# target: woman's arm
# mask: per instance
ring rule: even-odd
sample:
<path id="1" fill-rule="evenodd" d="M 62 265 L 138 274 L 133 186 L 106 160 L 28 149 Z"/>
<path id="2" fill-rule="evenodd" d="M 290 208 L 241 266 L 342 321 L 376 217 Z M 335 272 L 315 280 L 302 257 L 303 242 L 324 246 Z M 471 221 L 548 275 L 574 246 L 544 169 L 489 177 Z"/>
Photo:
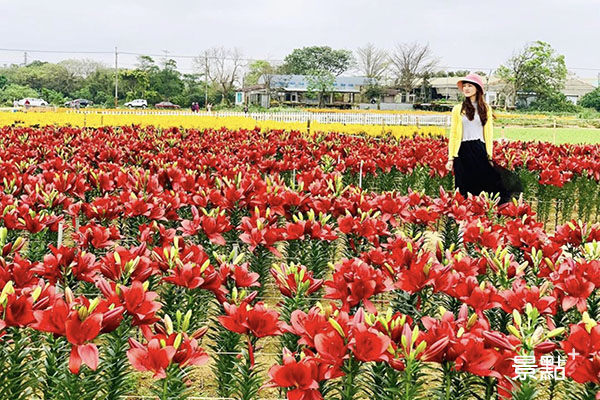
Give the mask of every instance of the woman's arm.
<path id="1" fill-rule="evenodd" d="M 456 113 L 454 108 L 451 117 L 451 124 L 448 145 L 448 160 L 445 168 L 449 171 L 453 169 L 453 161 L 456 156 L 457 152 L 457 122 L 457 118 Z"/>
<path id="2" fill-rule="evenodd" d="M 486 124 L 484 128 L 484 138 L 486 149 L 487 154 L 490 161 L 493 157 L 493 116 L 492 111 L 490 106 L 488 104 L 488 116 Z"/>
<path id="3" fill-rule="evenodd" d="M 456 145 L 457 147 L 457 128 L 458 122 L 456 110 L 456 106 L 452 111 L 451 120 L 451 124 L 449 137 L 448 148 L 448 161 L 453 160 L 456 156 L 457 150 Z"/>

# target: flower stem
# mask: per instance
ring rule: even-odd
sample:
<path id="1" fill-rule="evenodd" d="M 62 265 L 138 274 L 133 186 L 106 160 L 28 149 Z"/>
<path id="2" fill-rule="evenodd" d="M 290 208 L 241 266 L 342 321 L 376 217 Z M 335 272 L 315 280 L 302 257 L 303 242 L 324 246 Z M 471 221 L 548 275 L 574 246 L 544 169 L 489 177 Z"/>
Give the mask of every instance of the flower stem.
<path id="1" fill-rule="evenodd" d="M 444 363 L 444 369 L 445 389 L 445 398 L 446 400 L 450 400 L 451 396 L 451 381 L 452 379 L 451 374 L 451 370 L 448 366 L 447 363 Z"/>
<path id="2" fill-rule="evenodd" d="M 167 370 L 167 374 L 166 376 L 163 380 L 163 391 L 162 395 L 161 400 L 168 400 L 168 381 L 170 373 Z"/>
<path id="3" fill-rule="evenodd" d="M 360 362 L 354 358 L 350 357 L 344 364 L 342 369 L 345 374 L 342 380 L 341 396 L 341 400 L 352 400 L 358 393 L 360 389 L 358 380 L 358 376 L 360 372 Z"/>

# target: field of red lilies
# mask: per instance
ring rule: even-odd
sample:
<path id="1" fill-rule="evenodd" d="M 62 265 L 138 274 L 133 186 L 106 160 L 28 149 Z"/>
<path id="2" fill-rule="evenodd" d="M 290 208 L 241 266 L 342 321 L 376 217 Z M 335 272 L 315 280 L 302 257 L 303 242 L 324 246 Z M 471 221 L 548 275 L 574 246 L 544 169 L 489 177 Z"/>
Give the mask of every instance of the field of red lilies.
<path id="1" fill-rule="evenodd" d="M 137 126 L 82 128 L 48 126 L 40 128 L 0 127 L 0 399 L 292 399 L 578 399 L 600 399 L 600 237 L 600 145 L 552 145 L 544 143 L 505 142 L 495 145 L 495 161 L 516 171 L 524 183 L 524 196 L 499 210 L 496 199 L 486 195 L 465 198 L 452 191 L 452 176 L 445 171 L 447 144 L 444 139 L 425 137 L 378 139 L 332 133 L 305 134 L 280 130 L 164 129 Z"/>

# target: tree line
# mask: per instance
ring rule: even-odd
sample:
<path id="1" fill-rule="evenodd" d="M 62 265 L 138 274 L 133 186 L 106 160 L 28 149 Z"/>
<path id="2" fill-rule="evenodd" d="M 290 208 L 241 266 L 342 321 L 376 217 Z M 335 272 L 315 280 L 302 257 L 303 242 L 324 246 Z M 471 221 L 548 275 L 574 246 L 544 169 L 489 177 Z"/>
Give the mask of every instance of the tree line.
<path id="1" fill-rule="evenodd" d="M 352 51 L 343 49 L 333 49 L 327 46 L 314 46 L 295 49 L 280 62 L 261 60 L 246 60 L 241 50 L 216 47 L 204 51 L 194 61 L 194 73 L 180 73 L 175 60 L 166 58 L 158 62 L 150 56 L 139 56 L 135 68 L 122 68 L 118 70 L 118 100 L 120 104 L 136 98 L 145 98 L 150 105 L 167 100 L 184 107 L 196 102 L 202 105 L 209 103 L 231 106 L 237 88 L 262 83 L 269 92 L 272 77 L 277 74 L 292 74 L 307 75 L 308 94 L 318 97 L 321 104 L 325 94 L 331 92 L 336 76 L 350 74 L 371 78 L 363 89 L 365 97 L 380 99 L 389 88 L 405 93 L 417 93 L 423 101 L 431 100 L 427 89 L 432 78 L 444 76 L 463 76 L 470 72 L 476 72 L 484 76 L 492 73 L 505 83 L 497 98 L 499 105 L 523 107 L 544 111 L 574 111 L 578 109 L 562 93 L 568 74 L 564 56 L 559 54 L 547 42 L 537 41 L 526 45 L 493 71 L 448 71 L 443 69 L 439 60 L 428 45 L 416 43 L 398 43 L 393 50 L 386 50 L 369 43 Z M 71 99 L 85 98 L 100 106 L 113 106 L 115 98 L 115 70 L 98 61 L 84 60 L 67 60 L 57 63 L 35 61 L 27 65 L 11 65 L 0 69 L 0 102 L 7 105 L 18 99 L 26 97 L 42 97 L 51 104 L 60 105 Z M 600 109 L 600 88 L 581 99 L 580 106 Z M 535 99 L 531 104 L 520 101 L 535 93 Z"/>

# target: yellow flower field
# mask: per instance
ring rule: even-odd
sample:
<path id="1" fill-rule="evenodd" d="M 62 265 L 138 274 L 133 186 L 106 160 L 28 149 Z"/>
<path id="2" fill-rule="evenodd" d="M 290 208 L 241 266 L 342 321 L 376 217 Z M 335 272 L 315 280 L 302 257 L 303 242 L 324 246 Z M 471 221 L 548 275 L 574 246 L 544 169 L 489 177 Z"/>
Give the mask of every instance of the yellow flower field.
<path id="1" fill-rule="evenodd" d="M 303 111 L 317 113 L 359 113 L 392 114 L 399 114 L 422 115 L 429 115 L 450 114 L 450 111 L 445 112 L 441 111 L 411 110 L 379 110 L 373 109 L 365 110 L 359 109 L 361 110 L 351 109 L 349 110 L 335 109 L 304 108 Z"/>
<path id="2" fill-rule="evenodd" d="M 252 129 L 256 127 L 263 129 L 273 130 L 277 129 L 307 131 L 307 124 L 302 122 L 293 123 L 289 122 L 260 121 L 247 117 L 221 117 L 200 115 L 178 114 L 143 114 L 125 111 L 117 114 L 104 114 L 96 112 L 86 113 L 76 113 L 59 110 L 55 112 L 0 112 L 0 126 L 16 124 L 27 126 L 37 125 L 41 126 L 50 125 L 88 127 L 134 125 L 165 127 L 175 127 L 203 129 L 224 127 L 228 129 Z M 400 126 L 360 125 L 333 123 L 328 124 L 315 122 L 311 122 L 310 129 L 312 133 L 320 131 L 327 132 L 331 131 L 349 134 L 365 134 L 376 137 L 391 135 L 397 138 L 411 136 L 415 134 L 426 136 L 444 136 L 446 131 L 444 127 L 432 126 Z"/>
<path id="3" fill-rule="evenodd" d="M 451 111 L 436 111 L 414 110 L 352 110 L 330 109 L 307 108 L 303 111 L 315 113 L 358 113 L 381 114 L 398 114 L 421 115 L 449 115 Z M 496 118 L 508 120 L 556 120 L 557 122 L 564 121 L 574 120 L 578 118 L 572 115 L 562 116 L 556 116 L 541 114 L 525 114 L 513 112 L 505 112 L 500 109 L 493 111 Z"/>
<path id="4" fill-rule="evenodd" d="M 576 119 L 576 116 L 553 116 L 541 114 L 529 114 L 507 113 L 495 111 L 494 113 L 497 118 L 510 119 L 540 119 L 547 120 L 545 119 L 567 120 L 571 120 Z"/>

